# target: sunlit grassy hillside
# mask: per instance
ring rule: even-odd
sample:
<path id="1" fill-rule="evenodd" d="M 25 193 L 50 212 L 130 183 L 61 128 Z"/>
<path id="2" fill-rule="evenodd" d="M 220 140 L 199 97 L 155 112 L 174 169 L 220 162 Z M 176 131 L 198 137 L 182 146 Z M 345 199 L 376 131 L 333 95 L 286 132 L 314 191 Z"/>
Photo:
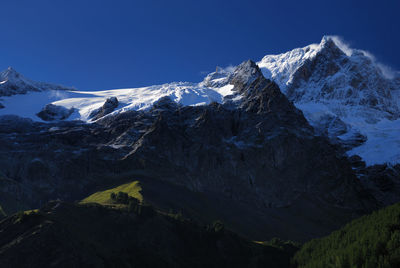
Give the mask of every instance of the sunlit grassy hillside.
<path id="1" fill-rule="evenodd" d="M 132 181 L 134 182 L 127 183 L 114 188 L 103 191 L 100 191 L 93 194 L 86 198 L 81 201 L 82 204 L 89 203 L 96 203 L 104 205 L 112 203 L 110 198 L 111 194 L 111 193 L 115 193 L 122 192 L 126 193 L 130 196 L 135 198 L 142 202 L 143 201 L 143 197 L 141 193 L 142 188 L 139 181 Z"/>

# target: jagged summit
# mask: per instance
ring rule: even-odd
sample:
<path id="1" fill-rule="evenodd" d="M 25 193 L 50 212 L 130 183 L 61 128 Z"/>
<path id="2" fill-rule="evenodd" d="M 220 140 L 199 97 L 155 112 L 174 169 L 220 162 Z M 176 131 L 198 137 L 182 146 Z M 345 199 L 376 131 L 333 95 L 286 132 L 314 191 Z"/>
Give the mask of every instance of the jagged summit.
<path id="1" fill-rule="evenodd" d="M 221 87 L 227 84 L 232 71 L 233 70 L 228 70 L 217 66 L 216 69 L 216 71 L 211 73 L 207 75 L 204 79 L 199 85 L 209 87 Z"/>
<path id="2" fill-rule="evenodd" d="M 319 44 L 314 44 L 277 55 L 266 55 L 258 64 L 264 75 L 277 83 L 288 98 L 296 104 L 303 112 L 312 125 L 322 134 L 326 134 L 335 142 L 345 143 L 347 147 L 354 148 L 349 154 L 361 154 L 368 164 L 390 162 L 396 163 L 400 161 L 400 141 L 396 136 L 400 129 L 399 119 L 400 115 L 399 96 L 400 87 L 396 76 L 392 77 L 387 75 L 381 65 L 368 53 L 362 50 L 349 48 L 338 38 L 334 36 L 324 36 Z"/>
<path id="3" fill-rule="evenodd" d="M 1 89 L 2 85 L 10 84 L 14 84 L 17 80 L 21 79 L 21 75 L 14 69 L 12 67 L 8 67 L 7 69 L 1 72 L 0 73 L 0 87 Z"/>
<path id="4" fill-rule="evenodd" d="M 370 54 L 362 50 L 349 48 L 336 36 L 324 36 L 319 44 L 313 44 L 276 55 L 267 55 L 256 63 L 250 60 L 244 62 L 238 66 L 225 68 L 217 67 L 215 72 L 208 74 L 201 83 L 180 82 L 146 87 L 100 91 L 65 91 L 61 94 L 33 94 L 26 97 L 3 97 L 30 92 L 41 92 L 47 89 L 51 92 L 61 87 L 28 80 L 11 68 L 1 72 L 0 97 L 2 96 L 0 114 L 15 114 L 36 120 L 40 120 L 36 115 L 48 104 L 65 107 L 68 111 L 76 111 L 68 117 L 68 120 L 80 120 L 92 122 L 101 118 L 132 110 L 150 110 L 154 103 L 162 98 L 167 97 L 182 106 L 191 106 L 206 105 L 214 102 L 221 103 L 230 103 L 234 109 L 242 106 L 255 95 L 242 90 L 263 76 L 268 80 L 272 80 L 280 91 L 301 110 L 319 135 L 326 135 L 335 143 L 341 143 L 351 154 L 359 154 L 369 163 L 400 162 L 400 140 L 397 136 L 400 128 L 400 76 L 394 72 L 390 75 Z M 118 98 L 118 106 L 108 112 L 95 117 L 91 115 L 100 109 L 108 99 L 113 97 Z M 30 109 L 20 109 L 21 103 L 29 101 Z"/>
<path id="5" fill-rule="evenodd" d="M 397 136 L 400 130 L 400 79 L 398 73 L 388 75 L 383 66 L 377 62 L 371 54 L 365 51 L 348 47 L 341 39 L 335 36 L 324 36 L 319 44 L 313 44 L 276 55 L 266 55 L 257 64 L 265 77 L 277 83 L 284 94 L 300 108 L 319 134 L 329 136 L 334 143 L 340 143 L 348 149 L 350 155 L 359 153 L 368 164 L 390 162 L 395 163 L 400 162 L 400 140 Z M 223 86 L 232 81 L 235 72 L 251 65 L 249 61 L 238 66 L 235 70 L 229 69 L 219 69 L 207 76 L 203 83 L 215 86 Z"/>
<path id="6" fill-rule="evenodd" d="M 327 39 L 331 41 L 323 40 L 314 56 L 305 60 L 300 67 L 291 74 L 291 80 L 286 83 L 286 94 L 293 101 L 302 103 L 312 101 L 324 103 L 330 103 L 334 100 L 346 106 L 362 106 L 388 113 L 386 116 L 399 116 L 399 108 L 390 93 L 394 88 L 394 83 L 385 77 L 379 67 L 374 63 L 370 57 L 360 50 L 353 50 L 351 56 L 347 55 L 336 45 L 332 39 Z"/>
<path id="7" fill-rule="evenodd" d="M 340 45 L 335 42 L 334 37 L 330 36 L 323 36 L 323 37 L 319 45 L 319 53 L 325 54 L 329 54 L 333 56 L 339 57 L 346 53 L 344 51 L 340 49 Z"/>
<path id="8" fill-rule="evenodd" d="M 263 76 L 261 71 L 255 62 L 251 60 L 247 60 L 236 67 L 229 80 L 230 83 L 234 85 L 240 85 L 247 86 L 253 82 L 258 78 Z"/>
<path id="9" fill-rule="evenodd" d="M 277 82 L 284 92 L 286 92 L 286 88 L 288 84 L 292 83 L 293 76 L 300 66 L 301 67 L 307 60 L 311 60 L 318 56 L 323 56 L 328 60 L 334 60 L 343 57 L 353 57 L 353 60 L 363 61 L 363 62 L 372 64 L 371 55 L 364 51 L 347 47 L 338 37 L 332 36 L 324 36 L 319 44 L 312 44 L 302 48 L 297 48 L 281 54 L 264 56 L 262 60 L 257 63 L 263 72 L 264 76 Z"/>
<path id="10" fill-rule="evenodd" d="M 29 79 L 25 77 L 19 73 L 12 67 L 8 67 L 8 68 L 0 73 L 0 96 L 11 96 L 17 94 L 25 94 L 30 91 L 36 91 L 36 92 L 48 90 L 71 90 L 74 88 L 68 88 L 63 86 L 51 84 L 50 83 L 38 82 Z"/>
<path id="11" fill-rule="evenodd" d="M 15 69 L 10 66 L 11 67 L 9 67 L 5 70 L 1 72 L 0 73 L 0 77 L 1 81 L 0 83 L 3 82 L 4 82 L 10 78 L 10 77 L 14 78 L 18 78 L 19 74 Z"/>
<path id="12" fill-rule="evenodd" d="M 338 60 L 342 57 L 346 56 L 346 54 L 340 47 L 340 45 L 336 44 L 336 43 L 332 37 L 328 36 L 324 36 L 319 45 L 316 52 L 316 56 L 323 56 L 326 61 Z"/>
<path id="13" fill-rule="evenodd" d="M 179 209 L 184 200 L 190 200 L 184 210 L 193 211 L 198 217 L 220 215 L 229 225 L 253 239 L 261 232 L 265 240 L 275 236 L 302 241 L 320 235 L 337 228 L 358 213 L 376 208 L 378 204 L 374 196 L 365 190 L 361 180 L 357 179 L 353 163 L 343 155 L 343 147 L 332 145 L 322 131 L 337 129 L 336 138 L 350 132 L 346 123 L 339 118 L 335 124 L 321 125 L 319 134 L 309 123 L 303 113 L 280 89 L 278 83 L 269 78 L 265 78 L 259 65 L 249 59 L 233 69 L 218 69 L 200 83 L 173 83 L 140 88 L 88 92 L 80 91 L 66 91 L 56 100 L 45 99 L 47 92 L 30 92 L 3 98 L 6 107 L 0 111 L 0 115 L 29 110 L 24 106 L 32 103 L 39 105 L 30 111 L 33 119 L 38 120 L 37 115 L 51 123 L 40 123 L 12 116 L 0 117 L 0 171 L 7 175 L 6 188 L 13 198 L 17 197 L 33 208 L 50 199 L 79 200 L 90 190 L 134 178 L 152 181 L 157 189 L 172 189 L 168 195 L 158 194 L 156 199 L 166 204 L 174 197 L 171 208 Z M 314 55 L 309 67 L 304 69 L 311 72 L 304 81 L 310 85 L 327 73 L 324 62 L 312 61 L 322 56 L 339 61 L 348 55 L 342 54 L 330 41 L 325 43 L 327 52 Z M 315 50 L 311 46 L 308 51 L 299 49 L 292 54 L 304 55 Z M 196 201 L 205 198 L 210 200 L 210 205 Z M 331 122 L 329 117 L 317 122 Z M 88 123 L 78 122 L 73 119 L 84 120 Z M 143 193 L 153 191 L 143 189 Z"/>

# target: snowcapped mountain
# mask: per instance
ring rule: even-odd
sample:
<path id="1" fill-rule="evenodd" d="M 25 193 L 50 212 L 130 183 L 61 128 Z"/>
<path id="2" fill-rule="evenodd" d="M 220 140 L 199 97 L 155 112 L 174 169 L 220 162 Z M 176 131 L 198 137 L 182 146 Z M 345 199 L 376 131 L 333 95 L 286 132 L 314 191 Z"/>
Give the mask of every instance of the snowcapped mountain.
<path id="1" fill-rule="evenodd" d="M 324 36 L 319 44 L 314 44 L 277 55 L 267 55 L 257 63 L 265 77 L 274 81 L 278 84 L 282 92 L 300 109 L 319 135 L 326 135 L 335 143 L 340 143 L 347 149 L 349 155 L 360 155 L 368 165 L 384 163 L 400 163 L 400 74 L 389 71 L 376 61 L 372 55 L 366 51 L 348 48 L 337 36 Z M 206 86 L 223 86 L 228 84 L 232 71 L 217 68 L 217 71 L 208 75 L 203 82 Z"/>
<path id="2" fill-rule="evenodd" d="M 199 83 L 179 82 L 139 88 L 118 89 L 101 91 L 79 91 L 65 88 L 44 83 L 35 82 L 24 77 L 11 68 L 2 73 L 4 88 L 4 92 L 0 91 L 0 96 L 2 96 L 3 109 L 0 110 L 0 115 L 13 114 L 23 117 L 31 118 L 36 121 L 44 121 L 37 114 L 49 104 L 60 106 L 72 111 L 67 120 L 74 120 L 93 121 L 91 114 L 102 106 L 108 98 L 115 97 L 118 101 L 118 105 L 111 114 L 115 114 L 131 110 L 145 110 L 150 108 L 155 102 L 164 97 L 168 97 L 179 104 L 186 106 L 190 105 L 194 106 L 208 104 L 212 102 L 222 103 L 225 97 L 232 94 L 233 85 L 225 84 L 206 85 L 206 83 Z"/>
<path id="3" fill-rule="evenodd" d="M 319 135 L 327 135 L 333 143 L 340 143 L 345 147 L 349 155 L 360 155 L 368 165 L 383 163 L 400 163 L 400 73 L 389 73 L 368 53 L 362 50 L 352 49 L 345 45 L 337 37 L 325 36 L 319 44 L 314 44 L 277 55 L 267 55 L 257 64 L 265 77 L 277 83 L 284 94 L 300 109 Z M 208 104 L 212 102 L 223 103 L 230 102 L 241 107 L 246 101 L 246 92 L 242 92 L 239 86 L 252 83 L 257 77 L 254 66 L 248 62 L 237 68 L 224 69 L 220 68 L 206 76 L 202 82 L 196 83 L 181 82 L 138 88 L 108 90 L 104 91 L 79 91 L 29 80 L 10 68 L 0 74 L 0 101 L 4 107 L 0 111 L 0 115 L 13 114 L 39 121 L 59 120 L 61 119 L 93 122 L 103 117 L 117 114 L 131 110 L 147 110 L 161 98 L 168 97 L 182 106 L 195 106 Z"/>
<path id="4" fill-rule="evenodd" d="M 317 136 L 303 114 L 280 90 L 277 84 L 265 78 L 255 62 L 247 61 L 236 67 L 233 72 L 219 70 L 200 84 L 177 83 L 136 89 L 114 90 L 98 92 L 66 92 L 67 96 L 44 107 L 37 115 L 44 120 L 52 120 L 47 123 L 35 122 L 15 116 L 0 116 L 0 176 L 11 179 L 0 185 L 0 196 L 20 197 L 28 207 L 36 207 L 50 199 L 79 200 L 99 187 L 134 178 L 146 179 L 155 184 L 154 193 L 162 204 L 168 204 L 174 195 L 185 206 L 185 210 L 198 212 L 200 206 L 197 197 L 209 201 L 215 215 L 223 215 L 227 222 L 234 224 L 245 234 L 261 232 L 268 240 L 271 235 L 288 238 L 288 230 L 293 233 L 293 239 L 302 240 L 321 235 L 336 228 L 361 211 L 366 211 L 378 205 L 372 194 L 365 193 L 361 181 L 356 178 L 351 162 L 343 154 L 339 146 L 333 146 L 326 137 Z M 82 114 L 89 119 L 90 124 L 76 120 L 63 121 Z M 12 96 L 33 96 L 37 92 Z M 211 215 L 207 208 L 202 215 Z M 168 189 L 178 189 L 167 194 Z M 212 101 L 209 105 L 198 105 Z"/>
<path id="5" fill-rule="evenodd" d="M 58 85 L 51 84 L 42 82 L 37 82 L 26 78 L 11 67 L 9 67 L 4 71 L 0 72 L 0 96 L 9 96 L 17 94 L 24 94 L 30 91 L 38 92 L 48 90 L 72 90 L 72 88 L 68 88 Z"/>
<path id="6" fill-rule="evenodd" d="M 68 88 L 64 86 L 30 80 L 19 73 L 11 67 L 9 67 L 0 73 L 0 114 L 16 114 L 25 117 L 32 117 L 32 112 L 35 114 L 31 107 L 35 108 L 39 105 L 44 105 L 51 101 L 55 100 L 56 95 L 59 95 L 59 91 L 61 92 L 67 90 L 73 90 L 73 88 Z M 33 94 L 34 98 L 30 98 L 32 93 L 37 93 Z M 28 94 L 26 95 L 20 95 L 22 94 Z M 7 109 L 3 108 L 7 107 Z"/>
<path id="7" fill-rule="evenodd" d="M 400 90 L 398 73 L 387 74 L 369 53 L 361 50 L 351 49 L 344 45 L 338 38 L 325 36 L 319 45 L 314 44 L 282 54 L 265 56 L 258 64 L 265 76 L 277 82 L 284 93 L 291 100 L 302 110 L 309 121 L 320 133 L 325 133 L 334 141 L 348 145 L 350 155 L 358 154 L 369 164 L 383 163 L 387 162 L 396 163 L 400 162 L 400 118 L 399 94 Z"/>
<path id="8" fill-rule="evenodd" d="M 359 115 L 367 118 L 371 122 L 384 118 L 395 119 L 399 117 L 400 113 L 398 102 L 393 95 L 397 96 L 398 87 L 397 80 L 391 79 L 384 75 L 380 67 L 368 53 L 358 50 L 347 51 L 347 54 L 336 44 L 333 37 L 324 37 L 319 45 L 312 45 L 279 55 L 265 56 L 258 64 L 263 71 L 264 75 L 276 81 L 287 97 L 296 103 L 303 103 L 318 102 L 330 105 L 336 114 L 343 116 L 348 116 L 347 112 L 342 110 L 343 106 L 352 107 L 350 113 L 354 115 L 354 107 L 363 107 Z M 374 109 L 372 113 L 369 109 Z"/>

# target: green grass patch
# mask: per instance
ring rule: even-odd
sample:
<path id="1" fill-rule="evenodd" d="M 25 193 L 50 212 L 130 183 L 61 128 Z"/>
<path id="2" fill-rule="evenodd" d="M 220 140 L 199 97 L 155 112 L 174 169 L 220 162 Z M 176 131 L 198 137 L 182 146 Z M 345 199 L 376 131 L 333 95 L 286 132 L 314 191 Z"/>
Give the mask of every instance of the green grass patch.
<path id="1" fill-rule="evenodd" d="M 27 215 L 34 214 L 39 212 L 39 209 L 35 209 L 31 210 L 27 210 L 23 212 L 26 216 Z"/>
<path id="2" fill-rule="evenodd" d="M 128 195 L 137 199 L 141 202 L 143 201 L 143 197 L 141 193 L 142 188 L 139 181 L 135 181 L 133 182 L 127 183 L 114 188 L 103 191 L 100 191 L 95 193 L 84 199 L 79 203 L 83 204 L 92 203 L 97 203 L 103 205 L 108 205 L 113 203 L 110 197 L 111 193 L 115 193 L 122 192 L 129 194 Z"/>

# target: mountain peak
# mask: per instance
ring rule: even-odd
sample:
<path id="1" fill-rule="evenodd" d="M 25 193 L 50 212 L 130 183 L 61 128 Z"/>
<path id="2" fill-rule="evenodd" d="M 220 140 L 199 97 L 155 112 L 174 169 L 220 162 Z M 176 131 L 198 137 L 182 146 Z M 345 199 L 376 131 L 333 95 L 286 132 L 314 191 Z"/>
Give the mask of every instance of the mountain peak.
<path id="1" fill-rule="evenodd" d="M 242 63 L 238 66 L 237 66 L 232 75 L 230 83 L 235 85 L 240 84 L 244 86 L 251 84 L 254 81 L 261 76 L 263 76 L 261 71 L 257 64 L 253 61 L 251 60 L 247 60 Z"/>
<path id="2" fill-rule="evenodd" d="M 72 90 L 72 88 L 67 88 L 59 85 L 55 85 L 47 83 L 39 82 L 31 80 L 25 77 L 14 69 L 14 68 L 10 66 L 5 70 L 0 73 L 0 96 L 9 96 L 17 94 L 24 94 L 30 91 L 36 91 L 36 92 L 48 90 L 63 90 L 67 89 Z"/>
<path id="3" fill-rule="evenodd" d="M 332 43 L 334 44 L 335 43 L 332 37 L 333 36 L 325 35 L 324 35 L 321 40 L 320 45 L 322 45 Z"/>
<path id="4" fill-rule="evenodd" d="M 312 44 L 302 48 L 297 48 L 281 54 L 264 56 L 262 60 L 257 63 L 265 77 L 275 81 L 290 100 L 294 102 L 297 107 L 301 109 L 308 120 L 316 129 L 326 131 L 330 137 L 342 132 L 339 139 L 357 147 L 348 154 L 359 154 L 368 164 L 390 162 L 395 163 L 400 162 L 398 136 L 398 132 L 400 117 L 400 106 L 398 100 L 400 85 L 400 78 L 397 79 L 394 71 L 384 69 L 371 54 L 363 50 L 351 48 L 340 37 L 327 35 L 322 37 L 320 44 Z M 359 147 L 359 141 L 364 140 L 363 135 L 367 141 Z M 387 137 L 383 143 L 383 137 Z"/>
<path id="5" fill-rule="evenodd" d="M 332 43 L 336 45 L 335 38 L 336 40 L 339 39 L 335 36 L 328 35 L 324 35 L 321 40 L 320 44 L 332 44 Z"/>
<path id="6" fill-rule="evenodd" d="M 20 75 L 15 69 L 10 66 L 5 70 L 1 72 L 0 73 L 0 78 L 3 82 L 13 78 L 19 78 L 20 76 Z"/>
<path id="7" fill-rule="evenodd" d="M 9 66 L 7 69 L 7 71 L 13 72 L 17 72 L 16 71 L 13 67 Z"/>
<path id="8" fill-rule="evenodd" d="M 318 54 L 324 54 L 331 57 L 338 58 L 342 56 L 348 55 L 340 48 L 340 44 L 337 44 L 337 42 L 339 42 L 337 38 L 330 36 L 323 36 L 323 37 L 319 45 L 320 50 L 319 50 Z M 335 43 L 335 39 L 337 39 L 336 41 Z"/>

